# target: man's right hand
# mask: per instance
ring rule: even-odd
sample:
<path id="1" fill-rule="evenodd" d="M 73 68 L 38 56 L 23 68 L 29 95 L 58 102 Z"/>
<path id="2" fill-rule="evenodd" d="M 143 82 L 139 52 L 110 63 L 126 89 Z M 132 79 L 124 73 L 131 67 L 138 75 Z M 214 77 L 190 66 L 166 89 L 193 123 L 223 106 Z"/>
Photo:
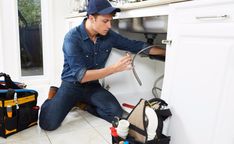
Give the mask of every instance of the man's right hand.
<path id="1" fill-rule="evenodd" d="M 132 60 L 132 58 L 130 54 L 128 53 L 124 56 L 113 65 L 113 67 L 115 71 L 115 72 L 119 72 L 132 69 L 132 64 L 131 66 Z"/>
<path id="2" fill-rule="evenodd" d="M 131 55 L 127 53 L 125 56 L 124 56 L 114 64 L 107 67 L 101 69 L 89 70 L 86 71 L 84 76 L 82 80 L 79 82 L 83 83 L 94 80 L 97 80 L 105 77 L 114 73 L 120 72 L 123 71 L 132 69 L 132 64 L 131 66 L 132 60 L 132 59 Z"/>

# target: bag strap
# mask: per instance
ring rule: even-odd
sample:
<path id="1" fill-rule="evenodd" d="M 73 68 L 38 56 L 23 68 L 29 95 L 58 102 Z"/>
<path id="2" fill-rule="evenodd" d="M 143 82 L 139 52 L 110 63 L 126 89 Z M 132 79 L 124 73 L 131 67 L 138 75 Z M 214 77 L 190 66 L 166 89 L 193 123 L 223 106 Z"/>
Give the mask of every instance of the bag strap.
<path id="1" fill-rule="evenodd" d="M 162 134 L 161 135 L 157 140 L 156 138 L 156 144 L 169 144 L 171 139 L 171 137 L 170 136 L 166 136 Z"/>
<path id="2" fill-rule="evenodd" d="M 0 83 L 0 89 L 6 89 L 6 87 Z M 2 71 L 0 74 L 0 77 L 4 76 L 3 75 Z M 4 81 L 4 83 L 5 83 L 5 82 Z"/>
<path id="3" fill-rule="evenodd" d="M 135 131 L 140 134 L 144 136 L 147 136 L 147 133 L 143 130 L 134 125 L 130 123 L 129 128 L 130 129 Z"/>
<path id="4" fill-rule="evenodd" d="M 171 109 L 164 109 L 162 110 L 155 110 L 155 111 L 159 117 L 160 116 L 163 120 L 163 121 L 167 119 L 168 117 L 172 116 L 172 114 L 170 110 Z"/>
<path id="5" fill-rule="evenodd" d="M 170 142 L 171 137 L 170 136 L 166 136 L 162 134 L 163 135 L 159 138 L 153 139 L 155 140 L 147 141 L 146 144 L 169 144 Z"/>
<path id="6" fill-rule="evenodd" d="M 159 98 L 155 98 L 148 100 L 149 105 L 150 103 L 151 108 L 156 109 L 161 109 L 161 108 L 169 105 L 163 100 Z"/>
<path id="7" fill-rule="evenodd" d="M 158 140 L 162 139 L 163 136 L 163 138 L 168 137 L 162 134 L 164 123 L 163 125 L 163 121 L 172 115 L 171 111 L 169 110 L 171 109 L 164 109 L 162 110 L 155 110 L 156 113 L 158 117 L 158 127 L 156 131 L 157 139 L 160 139 Z"/>
<path id="8" fill-rule="evenodd" d="M 8 88 L 17 89 L 22 89 L 16 85 L 11 79 L 9 75 L 1 72 L 0 75 L 0 77 L 4 77 L 5 81 L 5 88 L 10 89 Z"/>
<path id="9" fill-rule="evenodd" d="M 145 143 L 148 137 L 146 128 L 147 126 L 145 118 L 145 114 L 146 100 L 141 99 L 135 107 L 128 116 L 127 119 L 130 123 L 129 135 L 133 137 L 134 137 L 135 140 L 142 143 Z"/>

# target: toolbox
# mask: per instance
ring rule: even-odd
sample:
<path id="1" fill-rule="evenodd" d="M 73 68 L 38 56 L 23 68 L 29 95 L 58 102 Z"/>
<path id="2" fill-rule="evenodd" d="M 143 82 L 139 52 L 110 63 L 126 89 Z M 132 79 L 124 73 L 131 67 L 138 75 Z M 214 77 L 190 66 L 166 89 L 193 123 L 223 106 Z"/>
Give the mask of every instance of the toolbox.
<path id="1" fill-rule="evenodd" d="M 0 73 L 0 77 L 3 77 L 3 80 L 0 80 L 0 136 L 4 137 L 5 138 L 11 135 L 28 128 L 37 124 L 38 118 L 38 116 L 39 106 L 37 106 L 37 99 L 38 95 L 37 91 L 29 89 L 26 89 L 24 84 L 19 82 L 13 82 L 10 77 L 10 76 L 4 73 Z"/>

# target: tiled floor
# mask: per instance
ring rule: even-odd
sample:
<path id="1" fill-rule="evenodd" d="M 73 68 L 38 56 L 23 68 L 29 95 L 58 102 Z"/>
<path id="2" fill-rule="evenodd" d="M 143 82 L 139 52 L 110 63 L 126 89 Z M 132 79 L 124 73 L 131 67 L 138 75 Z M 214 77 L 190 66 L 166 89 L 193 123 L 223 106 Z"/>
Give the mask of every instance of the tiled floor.
<path id="1" fill-rule="evenodd" d="M 111 125 L 111 124 L 84 111 L 83 111 L 76 109 L 72 111 L 71 111 L 66 118 L 62 124 L 57 130 L 53 131 L 46 131 L 42 130 L 39 126 L 35 126 L 20 132 L 7 138 L 8 139 L 0 138 L 0 144 L 111 144 L 111 139 L 109 127 L 110 129 Z"/>

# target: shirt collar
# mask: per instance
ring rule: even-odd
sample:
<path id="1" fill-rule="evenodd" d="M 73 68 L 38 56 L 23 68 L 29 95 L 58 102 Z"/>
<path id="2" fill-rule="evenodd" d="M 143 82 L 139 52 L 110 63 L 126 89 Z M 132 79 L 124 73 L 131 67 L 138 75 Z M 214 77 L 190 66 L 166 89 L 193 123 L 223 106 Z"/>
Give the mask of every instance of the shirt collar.
<path id="1" fill-rule="evenodd" d="M 84 40 L 90 39 L 89 38 L 89 37 L 85 28 L 85 23 L 87 19 L 88 18 L 85 18 L 82 23 L 80 29 L 81 27 L 81 35 L 83 39 Z"/>
<path id="2" fill-rule="evenodd" d="M 89 37 L 85 28 L 85 23 L 87 19 L 88 18 L 85 18 L 80 26 L 81 30 L 81 35 L 83 39 L 84 40 L 90 39 L 89 38 Z M 104 37 L 98 34 L 97 37 L 97 39 Z"/>

